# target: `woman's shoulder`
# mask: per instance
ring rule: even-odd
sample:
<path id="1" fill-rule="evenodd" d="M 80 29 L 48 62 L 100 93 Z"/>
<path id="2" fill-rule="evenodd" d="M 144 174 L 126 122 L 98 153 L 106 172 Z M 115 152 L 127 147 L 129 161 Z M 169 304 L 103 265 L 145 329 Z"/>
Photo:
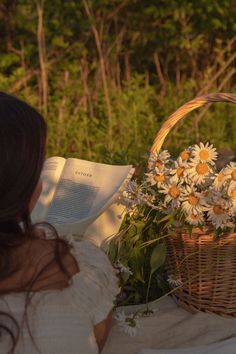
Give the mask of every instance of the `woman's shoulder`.
<path id="1" fill-rule="evenodd" d="M 65 290 L 69 291 L 74 303 L 85 308 L 92 313 L 94 318 L 94 323 L 97 323 L 103 320 L 108 314 L 114 305 L 115 298 L 119 291 L 119 286 L 116 271 L 113 267 L 104 251 L 90 242 L 78 240 L 72 235 L 67 235 L 66 238 L 71 246 L 71 253 L 77 261 L 80 269 L 80 272 L 76 274 L 72 277 L 72 286 Z"/>
<path id="2" fill-rule="evenodd" d="M 100 268 L 104 270 L 105 271 L 109 271 L 113 272 L 114 270 L 108 257 L 104 250 L 98 247 L 98 246 L 91 242 L 82 240 L 74 235 L 69 234 L 63 237 L 69 244 L 71 248 L 71 253 L 75 258 L 81 265 L 82 268 L 87 266 L 92 267 L 90 266 L 100 269 Z"/>
<path id="3" fill-rule="evenodd" d="M 111 263 L 108 257 L 104 251 L 100 248 L 91 242 L 79 239 L 74 235 L 70 235 L 62 236 L 70 245 L 70 251 L 73 256 L 76 260 L 78 264 L 81 274 L 78 276 L 80 277 L 84 275 L 90 274 L 103 283 L 104 287 L 113 280 L 117 285 L 117 279 L 116 272 Z"/>
<path id="4" fill-rule="evenodd" d="M 118 292 L 118 279 L 116 275 L 116 272 L 106 254 L 104 251 L 91 242 L 85 241 L 76 235 L 68 233 L 60 236 L 60 239 L 65 240 L 69 247 L 70 255 L 76 262 L 80 272 L 74 272 L 71 277 L 73 286 L 69 290 L 77 292 L 83 292 L 83 289 L 88 292 L 95 294 L 97 296 L 106 292 L 102 289 L 108 289 L 108 292 L 116 295 Z M 55 241 L 54 235 L 47 231 L 45 234 L 47 242 L 51 242 Z"/>
<path id="5" fill-rule="evenodd" d="M 70 285 L 63 288 L 59 296 L 69 299 L 70 306 L 74 307 L 75 311 L 80 310 L 88 315 L 92 320 L 95 325 L 104 319 L 105 319 L 114 305 L 115 298 L 119 291 L 118 280 L 116 272 L 104 251 L 92 243 L 79 239 L 74 235 L 69 234 L 59 237 L 68 242 L 70 254 L 77 263 L 79 270 L 79 272 L 72 273 Z M 51 298 L 50 293 L 47 299 Z M 49 243 L 52 240 L 48 240 Z"/>

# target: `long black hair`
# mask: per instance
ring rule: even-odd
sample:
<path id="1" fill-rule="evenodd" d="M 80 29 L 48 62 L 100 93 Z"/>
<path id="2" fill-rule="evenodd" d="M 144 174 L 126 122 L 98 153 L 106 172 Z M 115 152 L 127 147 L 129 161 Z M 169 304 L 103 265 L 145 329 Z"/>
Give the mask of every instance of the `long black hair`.
<path id="1" fill-rule="evenodd" d="M 13 261 L 12 254 L 14 249 L 22 245 L 30 239 L 34 239 L 38 237 L 38 232 L 35 227 L 31 222 L 29 206 L 32 197 L 39 180 L 45 157 L 45 151 L 47 131 L 46 122 L 39 112 L 29 105 L 21 100 L 5 93 L 0 92 L 0 282 L 6 279 L 17 271 L 17 264 Z M 0 331 L 5 332 L 10 336 L 12 344 L 10 352 L 14 352 L 19 337 L 20 327 L 15 318 L 9 313 L 0 310 Z M 51 227 L 53 230 L 56 240 L 54 250 L 54 257 L 60 268 L 69 278 L 69 274 L 63 264 L 62 259 L 69 249 L 68 244 L 57 237 L 56 230 Z M 47 269 L 48 264 L 21 289 L 15 289 L 15 291 L 24 291 L 26 295 L 25 310 L 24 315 L 27 319 L 27 308 L 31 298 L 30 291 L 33 285 L 43 271 Z M 9 291 L 0 289 L 0 296 L 5 294 Z M 27 325 L 32 339 L 34 339 L 30 331 L 27 320 Z M 5 324 L 11 321 L 11 327 Z"/>

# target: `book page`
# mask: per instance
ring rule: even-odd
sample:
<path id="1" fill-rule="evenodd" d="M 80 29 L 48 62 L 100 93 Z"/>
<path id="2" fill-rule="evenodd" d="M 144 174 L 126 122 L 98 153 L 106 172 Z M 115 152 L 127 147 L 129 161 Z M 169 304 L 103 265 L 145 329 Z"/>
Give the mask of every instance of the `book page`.
<path id="1" fill-rule="evenodd" d="M 66 161 L 63 157 L 50 157 L 45 161 L 41 175 L 42 180 L 43 184 L 43 188 L 40 196 L 38 201 L 33 210 L 31 216 L 33 222 L 45 221 L 47 214 L 49 206 L 53 198 L 56 188 L 56 186 L 59 180 Z"/>
<path id="2" fill-rule="evenodd" d="M 66 163 L 59 182 L 57 186 L 54 198 L 48 211 L 47 221 L 55 225 L 78 224 L 83 225 L 83 230 L 99 215 L 112 203 L 119 189 L 127 177 L 133 166 L 118 166 L 103 164 L 82 160 L 70 158 Z"/>
<path id="3" fill-rule="evenodd" d="M 96 244 L 99 248 L 100 247 L 106 251 L 108 249 L 110 240 L 117 234 L 122 223 L 123 218 L 125 210 L 125 206 L 117 201 L 109 206 L 98 218 L 87 227 L 83 236 L 83 240 L 86 240 Z"/>

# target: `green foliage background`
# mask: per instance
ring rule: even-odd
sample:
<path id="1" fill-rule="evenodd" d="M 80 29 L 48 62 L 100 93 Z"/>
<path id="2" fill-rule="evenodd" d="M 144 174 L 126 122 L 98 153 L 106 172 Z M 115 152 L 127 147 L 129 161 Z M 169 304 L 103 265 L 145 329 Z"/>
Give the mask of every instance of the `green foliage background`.
<path id="1" fill-rule="evenodd" d="M 235 92 L 236 0 L 198 0 L 197 5 L 195 0 L 67 0 L 0 0 L 0 30 L 2 34 L 0 44 L 0 89 L 24 99 L 41 111 L 47 120 L 49 129 L 48 142 L 48 155 L 72 156 L 107 163 L 132 163 L 136 165 L 145 165 L 151 144 L 163 121 L 182 104 L 200 94 L 219 91 Z M 210 141 L 220 148 L 230 148 L 236 151 L 235 107 L 224 104 L 215 104 L 199 119 L 199 111 L 192 114 L 169 134 L 164 147 L 176 153 L 184 147 L 199 141 Z"/>

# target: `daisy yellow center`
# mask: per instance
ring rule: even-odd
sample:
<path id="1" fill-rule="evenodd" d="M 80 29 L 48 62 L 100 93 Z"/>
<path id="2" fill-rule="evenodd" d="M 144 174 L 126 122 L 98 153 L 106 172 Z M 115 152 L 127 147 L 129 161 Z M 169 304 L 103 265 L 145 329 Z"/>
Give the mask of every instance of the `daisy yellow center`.
<path id="1" fill-rule="evenodd" d="M 188 198 L 189 205 L 190 204 L 194 206 L 196 206 L 199 202 L 199 198 L 193 194 L 190 194 Z"/>
<path id="2" fill-rule="evenodd" d="M 205 163 L 198 163 L 196 166 L 196 172 L 200 175 L 204 175 L 208 173 L 209 171 L 208 165 Z"/>
<path id="3" fill-rule="evenodd" d="M 210 157 L 209 151 L 204 149 L 199 152 L 199 156 L 201 160 L 208 160 Z"/>
<path id="4" fill-rule="evenodd" d="M 231 174 L 233 180 L 236 180 L 236 169 L 234 169 Z"/>
<path id="5" fill-rule="evenodd" d="M 156 175 L 154 178 L 155 181 L 157 182 L 161 182 L 165 181 L 165 175 L 161 174 L 160 175 Z"/>
<path id="6" fill-rule="evenodd" d="M 231 191 L 230 196 L 231 194 L 231 198 L 235 200 L 236 198 L 236 190 L 232 190 L 234 191 Z"/>
<path id="7" fill-rule="evenodd" d="M 198 215 L 192 214 L 190 216 L 191 219 L 196 220 L 198 219 Z"/>
<path id="8" fill-rule="evenodd" d="M 188 160 L 190 158 L 190 154 L 189 151 L 185 150 L 181 152 L 180 155 L 181 159 L 184 161 Z"/>
<path id="9" fill-rule="evenodd" d="M 173 198 L 177 198 L 180 194 L 180 193 L 179 189 L 175 186 L 171 186 L 173 187 L 170 187 L 169 192 L 168 190 L 169 195 Z"/>
<path id="10" fill-rule="evenodd" d="M 178 177 L 182 177 L 185 170 L 186 169 L 182 167 L 178 167 L 176 171 L 176 173 Z"/>
<path id="11" fill-rule="evenodd" d="M 161 170 L 163 168 L 164 164 L 161 160 L 158 159 L 156 162 L 156 167 L 160 169 Z"/>
<path id="12" fill-rule="evenodd" d="M 220 206 L 219 205 L 215 205 L 213 208 L 213 211 L 214 213 L 219 215 L 224 213 L 224 209 Z"/>

